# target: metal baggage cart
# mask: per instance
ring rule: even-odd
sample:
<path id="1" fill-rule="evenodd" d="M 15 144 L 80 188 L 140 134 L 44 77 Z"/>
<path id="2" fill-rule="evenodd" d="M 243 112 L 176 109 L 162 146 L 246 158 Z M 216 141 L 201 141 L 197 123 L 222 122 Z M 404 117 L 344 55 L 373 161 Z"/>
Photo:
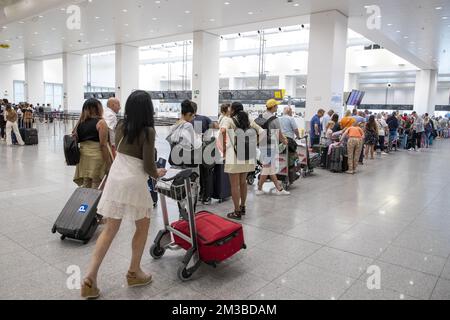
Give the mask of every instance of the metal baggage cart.
<path id="1" fill-rule="evenodd" d="M 161 259 L 167 250 L 180 250 L 181 248 L 174 243 L 173 236 L 174 234 L 191 244 L 191 248 L 186 253 L 182 263 L 178 270 L 178 276 L 181 281 L 188 281 L 198 269 L 202 263 L 199 256 L 197 237 L 197 230 L 195 222 L 195 204 L 197 199 L 198 187 L 197 179 L 192 179 L 194 173 L 191 169 L 183 170 L 175 170 L 171 169 L 168 173 L 169 178 L 154 180 L 155 190 L 159 193 L 164 223 L 164 229 L 159 232 L 153 244 L 150 249 L 150 255 L 155 259 Z M 188 222 L 190 231 L 190 237 L 172 227 L 169 218 L 167 206 L 167 198 L 171 199 L 177 202 L 180 209 L 180 218 Z"/>

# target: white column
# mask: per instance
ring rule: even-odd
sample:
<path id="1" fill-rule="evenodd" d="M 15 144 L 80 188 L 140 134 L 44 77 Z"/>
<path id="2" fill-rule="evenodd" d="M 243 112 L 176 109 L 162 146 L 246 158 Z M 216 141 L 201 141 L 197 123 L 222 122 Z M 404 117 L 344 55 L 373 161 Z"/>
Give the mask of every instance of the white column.
<path id="1" fill-rule="evenodd" d="M 435 111 L 435 103 L 437 94 L 437 90 L 438 72 L 435 70 L 421 70 L 417 72 L 416 78 L 416 82 L 414 104 L 414 109 L 421 115 L 426 113 L 433 114 Z"/>
<path id="2" fill-rule="evenodd" d="M 192 81 L 193 95 L 193 99 L 198 105 L 200 114 L 207 116 L 218 116 L 219 98 L 219 68 L 220 40 L 219 36 L 202 31 L 198 31 L 194 32 L 193 51 L 193 77 Z"/>
<path id="3" fill-rule="evenodd" d="M 351 73 L 347 73 L 345 76 L 345 83 L 344 92 L 350 92 L 353 90 L 359 90 L 360 83 L 359 82 L 359 74 Z"/>
<path id="4" fill-rule="evenodd" d="M 241 78 L 230 77 L 229 80 L 229 90 L 243 90 L 244 88 L 244 80 L 245 79 Z"/>
<path id="5" fill-rule="evenodd" d="M 0 65 L 0 99 L 7 99 L 11 102 L 14 102 L 13 91 L 13 82 L 14 80 L 12 76 L 12 67 L 9 65 Z"/>
<path id="6" fill-rule="evenodd" d="M 135 90 L 139 89 L 139 48 L 137 47 L 126 45 L 121 44 L 117 44 L 115 48 L 115 74 L 116 92 L 116 96 L 121 102 L 124 107 L 130 94 Z"/>
<path id="7" fill-rule="evenodd" d="M 280 75 L 279 78 L 279 89 L 285 89 L 286 93 L 285 91 L 286 96 L 296 97 L 296 79 L 294 76 Z"/>
<path id="8" fill-rule="evenodd" d="M 84 87 L 85 83 L 84 74 L 85 66 L 83 56 L 77 54 L 63 53 L 63 87 L 64 91 L 63 102 L 63 107 L 65 112 L 71 111 L 74 112 L 81 112 L 84 99 Z"/>
<path id="9" fill-rule="evenodd" d="M 41 104 L 45 103 L 44 72 L 43 61 L 25 60 L 25 97 L 27 102 L 36 105 L 37 103 Z"/>
<path id="10" fill-rule="evenodd" d="M 310 25 L 310 36 L 307 87 L 306 116 L 308 122 L 320 108 L 327 110 L 331 108 L 335 110 L 341 110 L 343 103 L 343 96 L 345 76 L 348 23 L 348 18 L 336 10 L 311 14 Z"/>

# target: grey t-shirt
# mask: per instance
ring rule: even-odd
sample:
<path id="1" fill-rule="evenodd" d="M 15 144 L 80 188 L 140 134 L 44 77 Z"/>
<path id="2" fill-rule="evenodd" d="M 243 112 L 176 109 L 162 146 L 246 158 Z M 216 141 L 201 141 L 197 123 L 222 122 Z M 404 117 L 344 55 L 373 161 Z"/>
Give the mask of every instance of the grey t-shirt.
<path id="1" fill-rule="evenodd" d="M 277 132 L 279 133 L 281 130 L 281 124 L 279 118 L 277 118 L 270 122 L 268 128 L 270 132 L 270 138 L 272 143 L 276 145 L 278 142 L 278 136 Z M 272 113 L 271 113 L 267 111 L 262 114 L 264 119 L 268 120 L 277 115 Z M 266 142 L 260 143 L 262 147 L 266 146 Z"/>
<path id="2" fill-rule="evenodd" d="M 272 130 L 281 130 L 281 124 L 278 118 L 274 120 L 269 124 L 269 129 Z M 272 113 L 271 113 L 267 111 L 263 113 L 263 118 L 267 120 L 268 120 L 273 117 L 277 115 Z"/>

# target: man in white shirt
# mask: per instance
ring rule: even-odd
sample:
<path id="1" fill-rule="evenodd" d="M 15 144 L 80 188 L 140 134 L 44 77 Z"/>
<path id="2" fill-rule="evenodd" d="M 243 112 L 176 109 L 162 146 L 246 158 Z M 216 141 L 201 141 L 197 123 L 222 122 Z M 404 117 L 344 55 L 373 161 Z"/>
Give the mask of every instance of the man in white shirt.
<path id="1" fill-rule="evenodd" d="M 115 136 L 115 130 L 118 123 L 117 116 L 121 109 L 120 102 L 118 99 L 114 98 L 110 98 L 107 103 L 107 107 L 105 108 L 103 117 L 107 124 L 109 129 L 109 133 L 110 141 L 112 148 L 113 155 L 115 158 L 116 153 Z"/>

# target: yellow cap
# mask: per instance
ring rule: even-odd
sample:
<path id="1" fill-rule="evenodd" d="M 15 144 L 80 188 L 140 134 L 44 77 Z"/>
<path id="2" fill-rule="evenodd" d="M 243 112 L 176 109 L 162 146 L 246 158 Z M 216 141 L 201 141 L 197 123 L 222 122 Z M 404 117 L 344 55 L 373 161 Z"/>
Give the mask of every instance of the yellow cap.
<path id="1" fill-rule="evenodd" d="M 281 104 L 281 102 L 274 99 L 271 99 L 267 101 L 266 104 L 267 109 L 272 109 L 272 108 Z"/>

